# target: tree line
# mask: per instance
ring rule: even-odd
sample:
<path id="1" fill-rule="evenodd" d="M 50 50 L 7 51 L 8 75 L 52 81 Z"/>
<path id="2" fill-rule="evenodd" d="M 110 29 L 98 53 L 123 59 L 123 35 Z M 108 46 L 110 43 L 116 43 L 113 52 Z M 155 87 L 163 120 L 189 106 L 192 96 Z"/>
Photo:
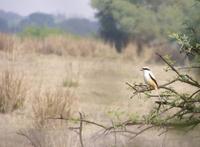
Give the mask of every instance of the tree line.
<path id="1" fill-rule="evenodd" d="M 172 33 L 182 31 L 187 18 L 191 18 L 190 19 L 199 17 L 199 13 L 194 12 L 198 10 L 192 6 L 197 2 L 194 0 L 134 0 L 92 0 L 92 5 L 97 11 L 96 16 L 99 20 L 101 25 L 100 30 L 100 34 L 107 42 L 114 43 L 118 51 L 121 52 L 128 42 L 133 41 L 137 44 L 138 52 L 141 52 L 143 44 L 147 44 L 156 40 L 159 41 L 167 40 L 169 35 Z"/>
<path id="2" fill-rule="evenodd" d="M 21 32 L 32 27 L 32 28 L 36 27 L 37 28 L 52 28 L 53 30 L 57 29 L 63 32 L 71 33 L 77 35 L 85 36 L 93 34 L 96 34 L 99 27 L 99 26 L 98 22 L 93 21 L 83 18 L 69 18 L 67 19 L 64 15 L 60 14 L 56 15 L 49 14 L 38 12 L 33 13 L 25 17 L 23 17 L 15 13 L 9 12 L 7 12 L 0 10 L 0 32 L 9 33 L 16 33 Z"/>

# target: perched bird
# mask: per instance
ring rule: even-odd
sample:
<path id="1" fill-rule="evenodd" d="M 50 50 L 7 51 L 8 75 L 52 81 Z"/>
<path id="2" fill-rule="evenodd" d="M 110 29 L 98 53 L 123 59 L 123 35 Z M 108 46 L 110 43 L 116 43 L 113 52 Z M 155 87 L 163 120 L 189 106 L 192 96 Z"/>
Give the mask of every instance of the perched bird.
<path id="1" fill-rule="evenodd" d="M 154 75 L 153 74 L 149 68 L 150 67 L 144 67 L 141 69 L 143 72 L 144 80 L 147 85 L 148 85 L 153 89 L 158 90 L 158 85 Z"/>
<path id="2" fill-rule="evenodd" d="M 160 98 L 160 103 L 164 103 L 163 102 L 160 96 L 158 89 L 158 85 L 156 80 L 155 77 L 151 71 L 148 67 L 144 67 L 141 69 L 143 72 L 144 80 L 146 84 L 150 86 L 152 89 L 156 90 L 159 100 Z"/>

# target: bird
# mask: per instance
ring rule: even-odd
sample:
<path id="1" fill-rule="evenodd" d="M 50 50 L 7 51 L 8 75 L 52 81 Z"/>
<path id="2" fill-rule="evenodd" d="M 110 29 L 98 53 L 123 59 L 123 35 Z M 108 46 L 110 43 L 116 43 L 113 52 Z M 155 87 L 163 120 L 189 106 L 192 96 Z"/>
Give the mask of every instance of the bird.
<path id="1" fill-rule="evenodd" d="M 154 89 L 155 90 L 156 90 L 159 100 L 160 98 L 160 103 L 163 103 L 163 101 L 160 96 L 158 89 L 159 88 L 155 77 L 153 73 L 152 72 L 149 67 L 144 67 L 141 69 L 143 72 L 144 80 L 146 84 L 150 86 L 150 88 Z"/>
<path id="2" fill-rule="evenodd" d="M 154 75 L 150 69 L 149 67 L 144 67 L 141 69 L 143 72 L 144 80 L 147 85 L 151 87 L 149 88 L 155 89 L 153 90 L 158 90 L 158 85 L 156 79 Z"/>

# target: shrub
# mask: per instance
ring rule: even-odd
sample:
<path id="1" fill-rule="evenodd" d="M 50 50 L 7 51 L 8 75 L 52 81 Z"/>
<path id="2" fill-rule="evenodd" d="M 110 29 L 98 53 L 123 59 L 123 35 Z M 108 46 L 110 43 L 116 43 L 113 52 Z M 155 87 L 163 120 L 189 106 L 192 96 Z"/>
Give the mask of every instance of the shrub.
<path id="1" fill-rule="evenodd" d="M 58 88 L 60 89 L 50 90 L 46 90 L 42 92 L 41 89 L 34 94 L 34 98 L 33 107 L 32 105 L 35 120 L 36 126 L 40 127 L 45 126 L 45 123 L 48 119 L 62 116 L 66 118 L 68 118 L 71 116 L 72 110 L 72 106 L 75 100 L 73 94 L 69 90 Z"/>
<path id="2" fill-rule="evenodd" d="M 63 82 L 63 86 L 66 87 L 70 87 L 68 88 L 73 87 L 75 88 L 79 86 L 80 70 L 80 69 L 79 65 L 74 65 L 76 64 L 69 63 L 69 65 L 67 65 L 66 70 L 66 76 Z"/>
<path id="3" fill-rule="evenodd" d="M 22 107 L 24 103 L 27 91 L 23 76 L 15 74 L 14 72 L 10 70 L 7 70 L 3 72 L 0 77 L 0 112 L 4 113 L 9 112 L 11 112 L 17 109 Z"/>
<path id="4" fill-rule="evenodd" d="M 44 38 L 48 36 L 58 35 L 63 34 L 61 30 L 54 28 L 44 27 L 40 27 L 32 26 L 30 27 L 26 27 L 20 34 L 20 36 L 25 37 L 33 37 L 40 38 Z"/>
<path id="5" fill-rule="evenodd" d="M 2 51 L 11 52 L 13 50 L 15 41 L 13 36 L 12 35 L 8 35 L 6 34 L 0 33 L 0 50 Z"/>

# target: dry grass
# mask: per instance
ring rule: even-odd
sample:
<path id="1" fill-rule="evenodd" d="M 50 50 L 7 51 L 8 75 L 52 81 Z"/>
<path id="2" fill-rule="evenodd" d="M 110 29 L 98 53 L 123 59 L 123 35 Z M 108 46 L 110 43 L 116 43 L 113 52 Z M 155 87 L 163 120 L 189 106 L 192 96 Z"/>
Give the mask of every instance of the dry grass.
<path id="1" fill-rule="evenodd" d="M 81 72 L 80 74 L 80 64 L 76 64 L 72 62 L 71 62 L 67 65 L 66 66 L 66 75 L 63 81 L 63 86 L 66 87 L 70 87 L 68 88 L 73 87 L 75 88 L 79 86 L 80 76 Z"/>
<path id="2" fill-rule="evenodd" d="M 27 88 L 25 84 L 23 75 L 20 75 L 15 73 L 11 70 L 6 70 L 1 73 L 0 80 L 0 112 L 4 113 L 11 112 L 22 107 L 24 103 L 26 97 L 27 89 Z"/>
<path id="3" fill-rule="evenodd" d="M 26 52 L 33 52 L 46 55 L 51 54 L 55 54 L 59 56 L 63 56 L 82 57 L 105 57 L 114 56 L 118 53 L 116 53 L 114 48 L 112 48 L 108 45 L 103 43 L 102 41 L 98 41 L 91 38 L 78 38 L 68 35 L 64 36 L 60 35 L 61 36 L 50 36 L 43 39 L 31 38 L 23 38 L 22 42 L 20 43 L 24 46 L 20 49 Z"/>
<path id="4" fill-rule="evenodd" d="M 152 57 L 152 51 L 154 51 L 150 49 L 146 50 L 148 49 L 144 49 L 144 53 L 143 51 L 139 57 L 137 54 L 137 46 L 135 44 L 131 43 L 129 43 L 123 51 L 122 55 L 122 59 L 126 61 L 130 61 L 137 62 L 139 61 L 144 63 L 145 62 Z M 144 48 L 146 48 L 145 45 Z"/>
<path id="5" fill-rule="evenodd" d="M 150 111 L 154 102 L 149 99 L 129 99 L 132 93 L 125 84 L 126 81 L 132 82 L 136 81 L 138 83 L 143 82 L 142 73 L 138 70 L 143 66 L 148 66 L 152 69 L 160 85 L 174 76 L 170 71 L 166 74 L 163 70 L 164 66 L 155 64 L 153 55 L 155 50 L 146 48 L 144 53 L 139 58 L 136 54 L 136 48 L 134 44 L 129 44 L 122 54 L 117 54 L 113 48 L 103 42 L 88 38 L 76 38 L 72 36 L 54 36 L 45 38 L 41 40 L 30 38 L 20 38 L 16 36 L 9 36 L 14 45 L 8 45 L 6 36 L 0 38 L 0 44 L 5 44 L 3 48 L 0 52 L 0 70 L 3 74 L 2 70 L 7 68 L 8 63 L 12 62 L 11 64 L 14 68 L 22 70 L 27 79 L 30 90 L 26 97 L 31 97 L 24 104 L 24 109 L 18 113 L 1 114 L 0 121 L 1 127 L 0 146 L 8 146 L 12 147 L 17 146 L 31 146 L 30 142 L 23 137 L 15 134 L 20 130 L 27 130 L 26 134 L 39 146 L 57 146 L 76 147 L 80 146 L 78 135 L 74 132 L 67 129 L 67 127 L 73 127 L 80 124 L 69 123 L 59 120 L 46 120 L 46 118 L 56 117 L 62 115 L 67 118 L 72 117 L 76 117 L 74 112 L 81 111 L 87 119 L 94 120 L 103 124 L 110 123 L 110 119 L 107 112 L 113 112 L 114 116 L 120 116 L 121 112 L 125 113 L 125 117 L 129 117 L 134 114 L 145 115 Z M 98 132 L 98 128 L 87 124 L 83 128 L 83 140 L 86 147 L 95 146 L 99 147 L 106 146 L 114 146 L 114 136 L 93 136 Z M 132 142 L 127 141 L 125 137 L 117 140 L 117 146 L 161 146 L 162 139 L 156 135 L 152 136 L 150 131 L 149 135 L 139 136 Z M 188 140 L 180 138 L 180 140 L 165 140 L 171 143 L 170 147 L 178 146 L 186 147 Z M 13 52 L 17 52 L 15 59 L 11 61 L 7 54 L 12 57 Z M 176 85 L 181 90 L 188 88 L 183 85 Z M 194 146 L 199 146 L 199 142 L 189 141 Z M 18 77 L 14 71 L 10 71 L 14 78 Z M 184 138 L 191 139 L 195 135 L 191 135 Z M 4 84 L 1 84 L 2 87 L 7 84 L 4 76 Z M 14 89 L 10 89 L 11 93 L 16 93 Z M 180 142 L 186 143 L 180 146 Z M 42 82 L 42 87 L 38 86 Z M 27 84 L 21 84 L 27 87 Z M 12 125 L 17 123 L 17 126 Z"/>
<path id="6" fill-rule="evenodd" d="M 69 90 L 60 88 L 58 89 L 51 89 L 45 90 L 42 92 L 40 88 L 34 95 L 34 100 L 32 108 L 33 108 L 33 113 L 36 125 L 36 126 L 40 127 L 44 127 L 45 125 L 46 120 L 48 120 L 48 118 L 52 118 L 61 116 L 61 115 L 66 118 L 70 118 L 73 110 L 73 105 L 76 100 L 73 94 Z"/>
<path id="7" fill-rule="evenodd" d="M 70 35 L 61 35 L 49 36 L 42 39 L 29 37 L 23 38 L 13 35 L 9 35 L 0 33 L 0 50 L 14 54 L 19 53 L 19 54 L 26 53 L 34 53 L 46 55 L 54 54 L 59 56 L 82 57 L 86 58 L 91 57 L 101 57 L 111 59 L 119 59 L 119 57 L 125 60 L 133 61 L 137 62 L 138 61 L 156 63 L 161 61 L 155 56 L 155 52 L 158 52 L 162 54 L 167 54 L 172 55 L 172 58 L 177 60 L 179 63 L 183 63 L 184 57 L 180 55 L 177 49 L 173 49 L 166 43 L 159 45 L 148 46 L 146 45 L 143 46 L 143 51 L 139 57 L 137 54 L 137 46 L 133 43 L 129 43 L 123 51 L 123 53 L 119 55 L 116 51 L 114 47 L 110 45 L 103 42 L 103 41 L 91 38 L 81 38 Z"/>
<path id="8" fill-rule="evenodd" d="M 64 35 L 50 36 L 42 39 L 29 37 L 25 38 L 21 38 L 15 35 L 11 35 L 0 33 L 0 51 L 3 51 L 11 53 L 15 52 L 28 53 L 35 53 L 42 54 L 46 55 L 53 54 L 60 56 L 64 56 L 83 57 L 113 57 L 117 55 L 115 49 L 106 44 L 99 40 L 95 40 L 91 38 L 79 38 L 74 36 L 68 35 Z"/>
<path id="9" fill-rule="evenodd" d="M 31 147 L 69 147 L 73 146 L 74 147 L 78 147 L 80 146 L 79 139 L 77 135 L 74 131 L 66 129 L 63 131 L 57 130 L 52 131 L 48 130 L 43 130 L 29 129 L 27 130 L 21 130 L 17 132 L 18 135 L 24 139 L 27 143 L 26 145 L 31 145 Z"/>
<path id="10" fill-rule="evenodd" d="M 139 57 L 137 54 L 137 48 L 134 43 L 129 43 L 125 49 L 124 50 L 122 54 L 122 58 L 125 60 L 127 60 L 137 62 L 148 63 L 155 64 L 162 63 L 161 59 L 154 53 L 159 53 L 163 55 L 167 55 L 171 56 L 174 61 L 179 64 L 184 64 L 185 56 L 184 54 L 180 54 L 179 49 L 178 51 L 175 47 L 173 48 L 165 43 L 157 45 L 151 46 L 144 45 L 143 47 L 143 51 Z"/>
<path id="11" fill-rule="evenodd" d="M 15 44 L 14 40 L 14 36 L 1 33 L 0 34 L 0 49 L 1 51 L 10 52 L 12 51 L 14 47 L 14 42 Z"/>

